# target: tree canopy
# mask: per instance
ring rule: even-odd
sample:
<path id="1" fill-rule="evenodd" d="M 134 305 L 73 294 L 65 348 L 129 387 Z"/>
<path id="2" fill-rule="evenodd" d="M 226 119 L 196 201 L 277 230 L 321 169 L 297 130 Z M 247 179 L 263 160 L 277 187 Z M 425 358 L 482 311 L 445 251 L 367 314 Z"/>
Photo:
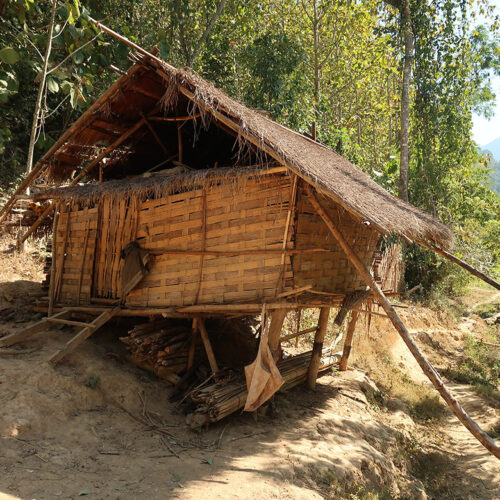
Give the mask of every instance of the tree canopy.
<path id="1" fill-rule="evenodd" d="M 362 168 L 392 193 L 398 194 L 401 94 L 404 59 L 405 20 L 400 2 L 341 0 L 332 1 L 316 0 L 196 0 L 158 1 L 63 0 L 57 2 L 51 51 L 36 137 L 35 157 L 39 157 L 117 76 L 116 71 L 129 68 L 128 47 L 98 30 L 89 20 L 90 15 L 147 49 L 157 48 L 160 56 L 175 66 L 188 66 L 246 104 L 269 112 L 272 118 L 306 134 L 311 134 Z M 479 152 L 471 134 L 473 113 L 491 114 L 495 97 L 490 82 L 492 74 L 500 71 L 499 24 L 486 0 L 451 2 L 447 0 L 412 0 L 408 3 L 414 46 L 410 90 L 409 167 L 409 201 L 454 226 L 460 252 L 499 268 L 500 206 L 498 195 L 491 189 L 489 164 Z M 25 173 L 29 133 L 47 45 L 52 2 L 36 0 L 13 0 L 0 3 L 0 171 L 3 188 L 12 187 Z M 488 21 L 478 25 L 478 16 Z"/>

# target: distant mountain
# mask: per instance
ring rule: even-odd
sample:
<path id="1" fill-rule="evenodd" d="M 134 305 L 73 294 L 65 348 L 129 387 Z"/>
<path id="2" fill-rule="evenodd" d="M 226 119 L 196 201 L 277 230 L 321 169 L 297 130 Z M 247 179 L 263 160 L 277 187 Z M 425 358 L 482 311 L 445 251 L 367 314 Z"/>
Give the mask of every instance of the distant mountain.
<path id="1" fill-rule="evenodd" d="M 492 169 L 490 176 L 493 186 L 492 185 L 493 190 L 500 194 L 500 161 L 496 160 L 496 158 L 500 158 L 500 156 L 495 157 L 495 156 L 491 150 L 485 148 L 481 148 L 480 153 L 487 154 L 491 155 L 490 166 Z"/>
<path id="2" fill-rule="evenodd" d="M 483 146 L 481 146 L 481 151 L 484 152 L 490 152 L 493 156 L 496 161 L 500 161 L 500 137 Z"/>
<path id="3" fill-rule="evenodd" d="M 487 144 L 480 147 L 480 152 L 484 154 L 488 154 L 492 156 L 490 165 L 492 169 L 490 176 L 493 184 L 493 190 L 500 194 L 500 137 Z"/>

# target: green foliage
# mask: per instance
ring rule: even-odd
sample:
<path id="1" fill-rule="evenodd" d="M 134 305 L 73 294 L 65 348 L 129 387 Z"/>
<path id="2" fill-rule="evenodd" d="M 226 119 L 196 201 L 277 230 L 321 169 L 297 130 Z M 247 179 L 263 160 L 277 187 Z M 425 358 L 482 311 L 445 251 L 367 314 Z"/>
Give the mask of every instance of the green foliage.
<path id="1" fill-rule="evenodd" d="M 127 70 L 129 47 L 100 32 L 88 21 L 89 14 L 150 51 L 157 46 L 160 56 L 177 66 L 188 65 L 236 98 L 270 114 L 275 120 L 309 134 L 314 121 L 319 140 L 360 166 L 389 191 L 396 193 L 399 169 L 399 112 L 403 48 L 400 12 L 384 2 L 321 1 L 227 0 L 219 13 L 220 0 L 182 0 L 171 2 L 124 0 L 117 2 L 106 0 L 67 0 L 58 3 L 51 59 L 43 103 L 43 119 L 36 146 L 36 161 L 62 133 L 101 93 L 116 76 L 107 68 L 111 64 Z M 486 158 L 479 155 L 471 136 L 472 112 L 489 115 L 494 97 L 490 77 L 500 70 L 500 45 L 489 25 L 474 26 L 474 10 L 487 11 L 483 1 L 411 0 L 411 18 L 415 49 L 410 140 L 410 201 L 454 227 L 459 251 L 474 264 L 500 271 L 500 203 L 487 178 L 494 177 Z M 39 76 L 46 45 L 50 2 L 13 0 L 0 6 L 0 141 L 0 180 L 7 189 L 20 178 L 26 161 L 27 136 L 32 120 Z M 437 258 L 409 248 L 407 274 L 410 285 L 422 282 L 425 289 L 457 294 L 465 277 Z"/>
<path id="2" fill-rule="evenodd" d="M 84 383 L 85 386 L 89 388 L 94 389 L 99 385 L 101 380 L 100 376 L 91 374 L 93 375 L 89 375 L 89 376 Z"/>

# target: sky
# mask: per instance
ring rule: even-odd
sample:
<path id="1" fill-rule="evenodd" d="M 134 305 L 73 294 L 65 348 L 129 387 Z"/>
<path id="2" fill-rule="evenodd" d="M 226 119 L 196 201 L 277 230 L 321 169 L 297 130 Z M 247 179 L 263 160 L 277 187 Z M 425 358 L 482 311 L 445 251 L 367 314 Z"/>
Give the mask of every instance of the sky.
<path id="1" fill-rule="evenodd" d="M 494 116 L 489 120 L 480 116 L 473 116 L 473 138 L 481 147 L 500 137 L 500 77 L 496 76 L 492 78 L 492 89 L 496 96 L 496 104 L 494 110 Z M 490 4 L 496 6 L 497 13 L 500 13 L 500 0 L 490 0 Z"/>

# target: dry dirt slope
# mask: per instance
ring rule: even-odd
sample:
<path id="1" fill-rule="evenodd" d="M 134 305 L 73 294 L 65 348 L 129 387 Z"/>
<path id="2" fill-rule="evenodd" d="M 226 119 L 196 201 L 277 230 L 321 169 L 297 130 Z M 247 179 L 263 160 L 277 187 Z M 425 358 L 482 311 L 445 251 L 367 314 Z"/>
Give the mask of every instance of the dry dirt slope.
<path id="1" fill-rule="evenodd" d="M 423 498 L 438 494 L 437 498 L 497 498 L 500 490 L 500 467 L 496 460 L 488 456 L 447 413 L 442 423 L 414 421 L 412 407 L 376 385 L 360 369 L 323 377 L 314 393 L 300 387 L 277 399 L 274 412 L 255 421 L 251 415 L 236 415 L 197 434 L 184 427 L 184 416 L 168 401 L 169 387 L 123 361 L 123 352 L 114 339 L 124 328 L 115 324 L 83 345 L 56 369 L 45 361 L 70 335 L 70 330 L 54 330 L 15 348 L 29 352 L 0 356 L 0 498 L 139 498 Z M 0 309 L 10 308 L 16 312 L 0 326 L 0 335 L 22 327 L 28 318 L 24 306 L 28 293 L 36 293 L 38 285 L 29 282 L 40 277 L 17 257 L 3 257 L 3 270 Z M 371 327 L 370 332 L 357 335 L 358 365 L 380 376 L 380 351 L 372 346 L 385 344 L 384 353 L 391 352 L 391 361 L 382 364 L 393 367 L 396 378 L 405 372 L 421 383 L 414 366 L 382 319 Z M 449 351 L 451 356 L 461 346 L 463 334 L 447 317 L 421 310 L 407 311 L 417 339 L 424 328 L 433 330 L 432 337 L 440 346 L 421 343 L 439 364 L 446 359 L 441 350 Z M 468 400 L 465 406 L 487 426 L 499 418 L 498 410 L 480 398 L 467 386 L 457 387 Z M 90 382 L 97 376 L 101 380 L 95 389 Z M 472 329 L 485 327 L 480 322 Z"/>

